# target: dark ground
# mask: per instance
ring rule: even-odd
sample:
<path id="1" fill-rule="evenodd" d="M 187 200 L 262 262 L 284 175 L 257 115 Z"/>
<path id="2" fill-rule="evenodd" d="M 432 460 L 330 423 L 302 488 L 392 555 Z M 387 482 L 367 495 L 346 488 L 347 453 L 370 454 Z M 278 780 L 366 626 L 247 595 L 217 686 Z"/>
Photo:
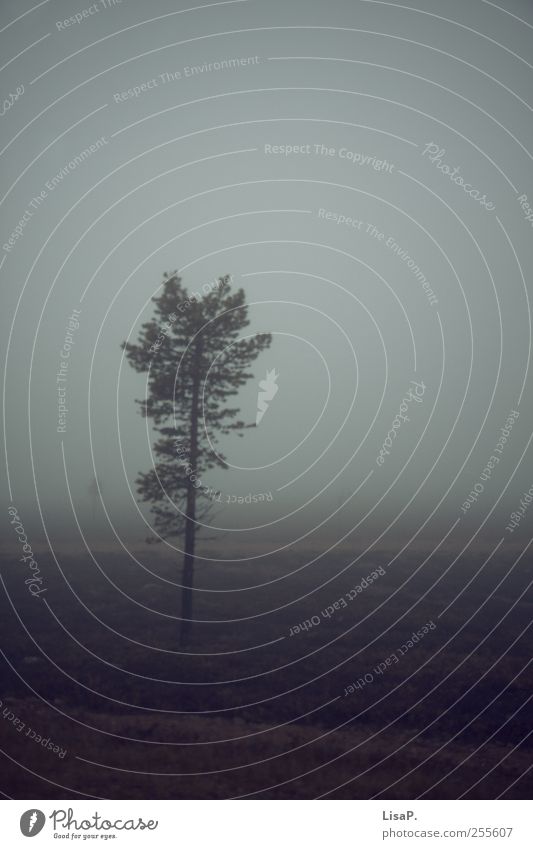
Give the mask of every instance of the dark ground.
<path id="1" fill-rule="evenodd" d="M 109 553 L 99 555 L 100 571 L 88 556 L 61 557 L 62 576 L 50 555 L 38 557 L 48 591 L 39 599 L 29 596 L 15 554 L 2 560 L 1 643 L 3 649 L 0 730 L 2 790 L 12 798 L 225 798 L 249 795 L 258 798 L 401 798 L 528 798 L 531 793 L 531 666 L 531 594 L 516 601 L 532 579 L 532 563 L 524 557 L 506 578 L 513 559 L 504 553 L 479 572 L 484 556 L 460 559 L 447 574 L 452 557 L 439 554 L 415 574 L 424 556 L 412 554 L 387 567 L 388 558 L 374 554 L 318 590 L 312 590 L 353 558 L 334 554 L 282 580 L 305 560 L 295 552 L 284 553 L 275 564 L 199 565 L 196 585 L 214 590 L 271 582 L 263 588 L 196 594 L 196 618 L 226 620 L 196 625 L 187 655 L 177 646 L 179 590 L 159 579 L 176 580 L 177 569 L 154 548 L 149 575 L 128 558 Z M 353 601 L 306 632 L 289 637 L 290 628 L 333 603 L 380 564 L 388 571 Z M 372 672 L 430 619 L 438 625 L 380 676 Z M 67 752 L 63 759 L 26 736 L 27 727 Z M 346 697 L 345 687 L 367 674 L 374 679 Z M 438 617 L 472 578 L 463 595 Z M 26 725 L 19 733 L 11 713 Z M 226 624 L 228 619 L 253 618 Z"/>

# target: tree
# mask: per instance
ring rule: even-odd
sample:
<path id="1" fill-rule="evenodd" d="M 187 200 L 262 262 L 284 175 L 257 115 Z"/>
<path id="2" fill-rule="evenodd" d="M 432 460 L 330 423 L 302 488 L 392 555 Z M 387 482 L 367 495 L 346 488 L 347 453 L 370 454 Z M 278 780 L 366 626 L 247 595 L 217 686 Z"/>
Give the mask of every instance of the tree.
<path id="1" fill-rule="evenodd" d="M 225 457 L 216 447 L 220 436 L 235 431 L 241 436 L 244 428 L 254 426 L 236 418 L 240 408 L 228 406 L 228 400 L 253 375 L 247 371 L 248 366 L 272 341 L 269 333 L 240 338 L 241 331 L 249 324 L 244 290 L 240 289 L 232 293 L 230 274 L 203 286 L 204 292 L 188 294 L 176 272 L 164 275 L 162 294 L 151 299 L 155 305 L 155 316 L 141 327 L 137 344 L 121 343 L 131 365 L 137 372 L 148 372 L 147 399 L 137 401 L 143 415 L 152 418 L 158 437 L 154 444 L 155 466 L 149 472 L 139 474 L 136 483 L 142 501 L 151 502 L 156 534 L 150 541 L 157 541 L 179 535 L 183 535 L 182 600 L 180 642 L 183 646 L 190 638 L 193 602 L 193 579 L 196 535 L 216 493 L 202 483 L 201 474 L 216 466 L 227 468 Z M 204 509 L 200 506 L 199 499 L 203 499 Z"/>

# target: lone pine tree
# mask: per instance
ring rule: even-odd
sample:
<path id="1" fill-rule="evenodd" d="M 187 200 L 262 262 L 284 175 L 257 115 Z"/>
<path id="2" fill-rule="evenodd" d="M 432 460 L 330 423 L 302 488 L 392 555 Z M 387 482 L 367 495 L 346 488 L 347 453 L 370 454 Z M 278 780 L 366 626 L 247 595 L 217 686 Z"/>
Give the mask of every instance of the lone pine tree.
<path id="1" fill-rule="evenodd" d="M 141 501 L 150 502 L 154 520 L 155 542 L 174 536 L 183 536 L 182 599 L 180 643 L 185 645 L 190 638 L 193 602 L 193 578 L 196 535 L 209 511 L 210 495 L 200 476 L 214 466 L 228 468 L 224 456 L 216 447 L 220 436 L 235 430 L 241 437 L 243 428 L 254 426 L 236 418 L 240 408 L 228 406 L 230 396 L 236 395 L 240 386 L 253 376 L 247 369 L 260 352 L 271 345 L 271 334 L 264 333 L 242 338 L 240 333 L 249 323 L 244 290 L 240 289 L 232 293 L 229 275 L 220 278 L 203 294 L 188 294 L 176 272 L 164 275 L 162 294 L 151 299 L 155 305 L 155 316 L 141 327 L 137 344 L 121 343 L 130 364 L 137 372 L 148 372 L 146 399 L 138 401 L 143 415 L 152 418 L 158 437 L 153 446 L 156 463 L 150 471 L 139 474 L 136 482 Z"/>

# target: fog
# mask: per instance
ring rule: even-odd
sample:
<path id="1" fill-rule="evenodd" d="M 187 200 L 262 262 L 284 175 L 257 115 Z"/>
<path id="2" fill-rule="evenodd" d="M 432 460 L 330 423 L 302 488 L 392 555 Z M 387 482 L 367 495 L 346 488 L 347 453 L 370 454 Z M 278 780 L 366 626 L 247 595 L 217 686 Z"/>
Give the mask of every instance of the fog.
<path id="1" fill-rule="evenodd" d="M 486 38 L 472 38 L 473 12 L 454 2 L 445 14 L 464 23 L 455 33 L 451 60 L 445 21 L 435 29 L 436 9 L 407 19 L 385 4 L 335 4 L 344 24 L 337 28 L 328 9 L 296 3 L 238 3 L 179 15 L 160 3 L 150 8 L 152 22 L 140 26 L 137 3 L 121 4 L 59 29 L 61 8 L 35 10 L 15 31 L 21 45 L 49 30 L 50 36 L 4 73 L 7 89 L 23 81 L 26 90 L 7 115 L 2 228 L 4 235 L 2 342 L 7 359 L 5 405 L 8 472 L 4 503 L 15 502 L 41 542 L 46 528 L 54 545 L 82 545 L 81 532 L 93 546 L 140 545 L 149 532 L 150 512 L 137 501 L 134 478 L 152 465 L 150 424 L 140 416 L 134 399 L 145 397 L 145 377 L 131 371 L 119 346 L 150 318 L 164 271 L 178 270 L 190 292 L 228 272 L 250 303 L 250 332 L 271 332 L 273 345 L 253 365 L 254 376 L 237 396 L 244 420 L 254 423 L 259 381 L 275 368 L 279 390 L 258 427 L 222 441 L 231 469 L 210 472 L 208 484 L 222 491 L 212 522 L 225 547 L 332 542 L 340 538 L 395 545 L 412 537 L 434 545 L 459 520 L 453 534 L 466 541 L 487 518 L 482 537 L 499 539 L 508 516 L 531 481 L 523 456 L 529 438 L 531 410 L 529 281 L 530 229 L 513 191 L 528 192 L 527 122 L 520 98 L 526 95 L 525 68 L 505 49 L 492 56 L 489 74 Z M 520 415 L 477 504 L 460 509 L 492 455 L 511 410 Z M 58 433 L 57 375 L 72 310 L 80 310 L 69 353 L 64 430 Z M 502 41 L 512 32 L 515 52 L 526 52 L 527 34 L 487 7 L 484 25 L 495 26 Z M 383 464 L 376 461 L 413 381 L 424 387 L 422 397 L 411 402 Z M 442 170 L 457 168 L 483 200 L 470 196 Z M 12 246 L 7 242 L 26 210 L 32 213 Z M 268 502 L 238 502 L 261 492 L 273 496 Z M 90 495 L 94 475 L 100 484 L 101 500 Z M 55 62 L 49 51 L 52 41 L 61 49 Z M 6 20 L 19 6 L 5 3 Z"/>
<path id="2" fill-rule="evenodd" d="M 531 763 L 530 530 L 533 513 L 531 311 L 533 198 L 531 136 L 531 4 L 424 0 L 413 5 L 382 0 L 222 0 L 210 3 L 122 0 L 88 2 L 5 0 L 1 3 L 0 185 L 0 344 L 3 354 L 1 599 L 0 790 L 7 800 L 86 800 L 119 799 L 149 812 L 150 798 L 174 800 L 164 827 L 176 829 L 175 802 L 186 799 L 381 799 L 387 812 L 407 799 L 527 799 Z M 181 429 L 165 433 L 141 413 L 143 401 L 161 402 L 162 391 Z M 516 809 L 485 805 L 480 823 L 511 834 Z M 239 318 L 241 301 L 225 301 L 225 276 L 245 296 L 248 320 L 234 340 L 228 308 Z M 194 292 L 225 309 L 196 345 L 200 310 Z M 22 815 L 17 801 L 10 837 L 31 836 L 32 807 Z M 205 436 L 215 437 L 228 466 L 208 467 Z M 217 413 L 236 406 L 243 430 L 221 430 Z M 314 845 L 300 816 L 289 837 Z M 169 521 L 186 532 L 149 542 Z M 259 350 L 235 396 L 238 367 Z M 179 810 L 180 837 L 187 833 L 190 806 Z M 199 394 L 199 454 L 192 410 Z M 177 503 L 158 500 L 163 482 Z M 233 360 L 215 348 L 215 340 L 232 349 Z M 233 821 L 227 839 L 239 846 Z"/>

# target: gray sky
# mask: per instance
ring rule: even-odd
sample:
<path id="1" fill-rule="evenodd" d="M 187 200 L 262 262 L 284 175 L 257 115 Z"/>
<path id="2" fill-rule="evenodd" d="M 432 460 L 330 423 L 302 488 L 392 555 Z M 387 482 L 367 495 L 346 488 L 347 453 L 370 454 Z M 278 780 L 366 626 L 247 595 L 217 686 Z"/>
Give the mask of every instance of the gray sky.
<path id="1" fill-rule="evenodd" d="M 319 549 L 361 522 L 350 543 L 423 541 L 433 546 L 458 522 L 447 541 L 458 547 L 483 525 L 476 542 L 523 537 L 526 519 L 512 533 L 504 528 L 532 483 L 530 455 L 532 379 L 528 367 L 530 353 L 531 229 L 526 203 L 533 205 L 530 92 L 532 19 L 530 4 L 510 0 L 503 11 L 493 4 L 426 1 L 421 12 L 390 2 L 234 2 L 188 11 L 189 3 L 123 1 L 111 7 L 48 2 L 11 24 L 31 6 L 4 0 L 0 16 L 4 46 L 3 97 L 24 88 L 2 116 L 2 346 L 6 365 L 5 408 L 9 476 L 2 492 L 5 507 L 14 502 L 37 540 L 43 538 L 43 522 L 55 545 L 81 545 L 78 522 L 91 544 L 138 546 L 148 531 L 136 503 L 135 476 L 150 467 L 151 436 L 133 401 L 144 393 L 144 380 L 123 361 L 119 345 L 147 320 L 164 271 L 179 270 L 190 290 L 227 272 L 247 291 L 252 331 L 273 333 L 272 347 L 254 363 L 255 378 L 238 395 L 245 420 L 255 421 L 259 380 L 276 368 L 279 389 L 258 428 L 222 444 L 233 470 L 210 473 L 208 482 L 229 496 L 272 493 L 269 503 L 220 504 L 213 523 L 228 530 L 223 545 L 249 551 L 302 538 Z M 67 361 L 65 432 L 58 433 L 57 380 L 69 317 L 81 309 Z M 93 521 L 88 485 L 97 473 L 107 514 Z M 497 443 L 511 411 L 517 412 L 506 442 Z M 461 507 L 479 482 L 484 488 L 467 508 Z M 357 492 L 333 521 L 326 518 Z"/>

